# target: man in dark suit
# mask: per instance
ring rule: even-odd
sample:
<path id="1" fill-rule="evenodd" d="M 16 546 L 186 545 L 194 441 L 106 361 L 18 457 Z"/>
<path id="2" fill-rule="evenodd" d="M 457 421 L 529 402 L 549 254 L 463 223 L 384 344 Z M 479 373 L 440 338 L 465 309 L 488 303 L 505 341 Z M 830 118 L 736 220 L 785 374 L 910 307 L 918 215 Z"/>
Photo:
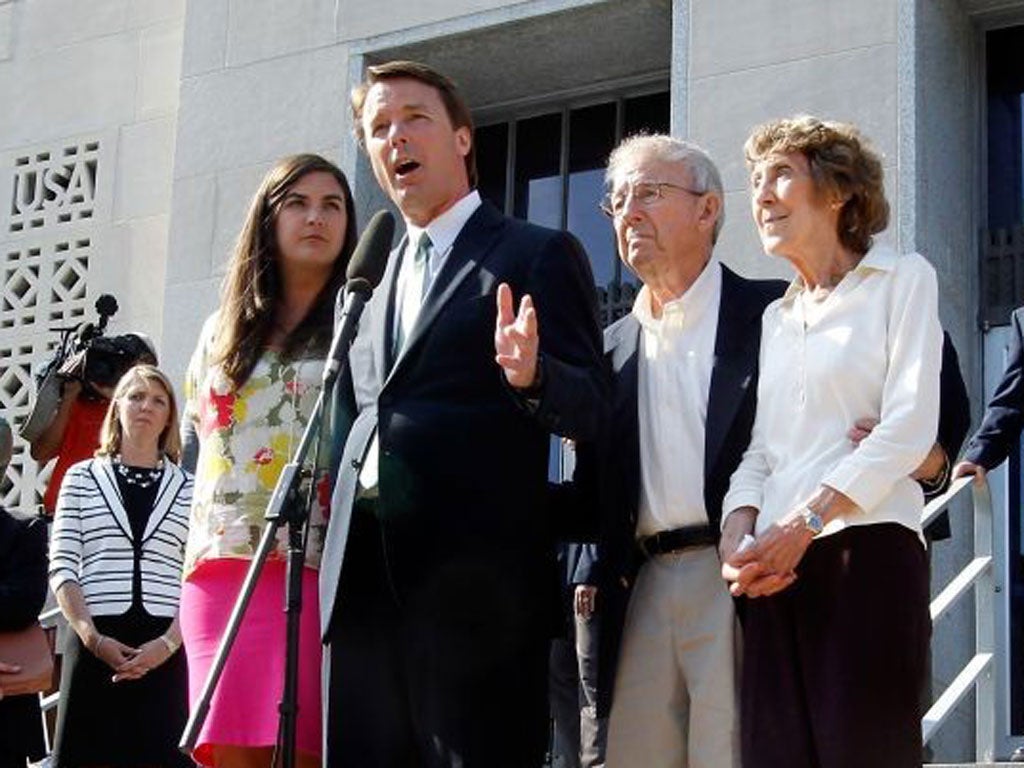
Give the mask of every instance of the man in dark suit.
<path id="1" fill-rule="evenodd" d="M 1012 314 L 1008 354 L 1004 373 L 989 402 L 981 425 L 971 438 L 962 461 L 954 468 L 954 477 L 973 475 L 983 477 L 985 473 L 1001 464 L 1017 446 L 1024 423 L 1024 330 L 1024 308 L 1018 308 Z"/>
<path id="2" fill-rule="evenodd" d="M 471 115 L 450 80 L 425 66 L 408 61 L 369 67 L 367 81 L 352 94 L 358 137 L 368 153 L 377 181 L 401 211 L 407 230 L 362 318 L 340 397 L 351 423 L 340 466 L 321 571 L 321 620 L 327 647 L 325 726 L 328 765 L 373 768 L 420 766 L 539 766 L 547 740 L 547 644 L 557 613 L 552 534 L 544 512 L 550 432 L 576 439 L 594 438 L 606 415 L 607 382 L 602 368 L 593 281 L 585 255 L 571 236 L 504 217 L 476 193 Z"/>
<path id="3" fill-rule="evenodd" d="M 35 623 L 44 604 L 47 587 L 46 524 L 42 518 L 21 518 L 0 507 L 0 631 L 20 630 Z M 5 674 L 19 671 L 0 656 L 0 768 L 25 765 L 28 758 L 31 762 L 45 756 L 45 745 L 38 696 L 34 694 L 4 695 Z M 4 477 L 12 452 L 12 434 L 6 419 L 0 418 L 0 480 Z"/>
<path id="4" fill-rule="evenodd" d="M 981 424 L 970 440 L 963 459 L 953 470 L 953 477 L 970 476 L 984 478 L 987 472 L 1001 464 L 1019 444 L 1021 431 L 1024 426 L 1024 308 L 1018 308 L 1011 314 L 1011 328 L 1006 365 L 1001 379 L 988 404 Z M 1017 747 L 1010 759 L 1014 762 L 1024 762 L 1024 747 Z"/>

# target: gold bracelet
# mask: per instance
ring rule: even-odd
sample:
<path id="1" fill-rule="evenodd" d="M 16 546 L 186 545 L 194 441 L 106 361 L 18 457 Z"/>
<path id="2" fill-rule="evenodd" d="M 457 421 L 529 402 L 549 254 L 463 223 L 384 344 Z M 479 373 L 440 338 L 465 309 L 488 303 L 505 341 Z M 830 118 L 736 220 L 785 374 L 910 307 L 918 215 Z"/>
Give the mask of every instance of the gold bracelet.
<path id="1" fill-rule="evenodd" d="M 166 634 L 162 634 L 159 638 L 166 646 L 170 654 L 174 654 L 180 646 L 180 641 L 176 643 L 169 639 Z"/>

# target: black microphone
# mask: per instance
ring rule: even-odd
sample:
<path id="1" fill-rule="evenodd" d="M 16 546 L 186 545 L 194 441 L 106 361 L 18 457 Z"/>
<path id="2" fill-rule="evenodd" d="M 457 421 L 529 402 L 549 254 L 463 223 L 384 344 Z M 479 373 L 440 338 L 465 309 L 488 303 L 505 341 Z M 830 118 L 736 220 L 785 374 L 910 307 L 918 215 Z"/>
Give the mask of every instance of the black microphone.
<path id="1" fill-rule="evenodd" d="M 382 278 L 390 251 L 395 227 L 394 217 L 390 212 L 382 210 L 375 214 L 369 222 L 354 251 L 346 271 L 347 284 L 337 293 L 335 307 L 335 330 L 323 375 L 324 389 L 330 388 L 336 378 L 347 355 L 348 349 L 358 329 L 358 321 L 364 307 Z"/>
<path id="2" fill-rule="evenodd" d="M 380 210 L 370 219 L 354 250 L 346 271 L 346 279 L 363 278 L 368 282 L 371 290 L 377 286 L 382 278 L 390 251 L 395 227 L 395 218 L 389 211 Z"/>

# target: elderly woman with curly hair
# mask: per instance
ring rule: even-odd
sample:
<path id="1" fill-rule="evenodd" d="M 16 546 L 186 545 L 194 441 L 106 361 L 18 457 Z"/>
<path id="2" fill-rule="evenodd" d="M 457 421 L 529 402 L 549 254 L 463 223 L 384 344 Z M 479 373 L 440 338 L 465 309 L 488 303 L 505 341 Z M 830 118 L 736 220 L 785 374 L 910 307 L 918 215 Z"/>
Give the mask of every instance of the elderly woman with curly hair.
<path id="1" fill-rule="evenodd" d="M 920 523 L 923 491 L 909 476 L 929 452 L 937 433 L 941 337 L 938 315 L 935 270 L 917 253 L 902 254 L 872 240 L 889 223 L 881 161 L 853 126 L 798 116 L 757 126 L 745 145 L 754 218 L 765 252 L 788 260 L 797 275 L 784 296 L 766 309 L 763 322 L 757 411 L 751 444 L 734 475 L 723 506 L 722 569 L 735 595 L 746 595 L 743 685 L 741 699 L 742 760 L 745 768 L 909 767 L 921 765 L 919 698 L 930 634 L 928 570 Z M 859 443 L 850 439 L 850 425 L 862 419 L 878 420 L 875 429 Z"/>

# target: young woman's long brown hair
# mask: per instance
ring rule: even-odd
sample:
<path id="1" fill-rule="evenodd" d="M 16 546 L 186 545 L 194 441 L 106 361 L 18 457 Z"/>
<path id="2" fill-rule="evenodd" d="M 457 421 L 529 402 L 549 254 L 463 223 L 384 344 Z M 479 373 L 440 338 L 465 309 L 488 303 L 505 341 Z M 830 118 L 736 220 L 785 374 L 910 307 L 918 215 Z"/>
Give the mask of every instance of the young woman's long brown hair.
<path id="1" fill-rule="evenodd" d="M 305 350 L 325 353 L 332 333 L 334 297 L 345 281 L 345 272 L 357 239 L 354 205 L 348 181 L 339 168 L 321 156 L 313 154 L 300 154 L 283 158 L 265 177 L 251 204 L 228 267 L 221 294 L 221 303 L 211 361 L 219 365 L 236 388 L 245 383 L 259 359 L 273 326 L 275 308 L 283 297 L 283 286 L 278 264 L 278 245 L 276 241 L 275 223 L 283 198 L 301 178 L 312 172 L 327 172 L 336 179 L 343 192 L 346 215 L 346 229 L 340 256 L 335 261 L 329 278 L 306 316 L 286 338 L 282 353 L 287 359 Z"/>

